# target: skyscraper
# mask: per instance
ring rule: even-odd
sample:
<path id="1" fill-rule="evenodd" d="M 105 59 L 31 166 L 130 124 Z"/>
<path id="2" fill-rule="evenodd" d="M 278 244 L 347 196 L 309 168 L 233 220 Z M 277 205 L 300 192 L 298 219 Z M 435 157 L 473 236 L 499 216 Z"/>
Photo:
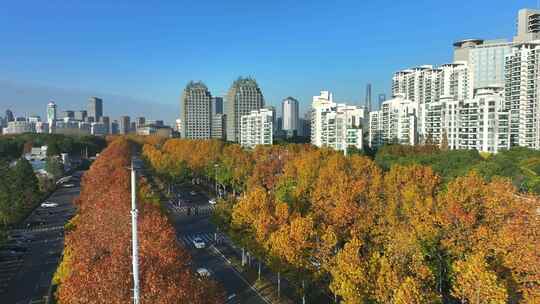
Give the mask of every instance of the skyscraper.
<path id="1" fill-rule="evenodd" d="M 130 117 L 128 116 L 120 116 L 118 126 L 118 130 L 119 134 L 123 134 L 124 135 L 129 133 L 130 129 Z"/>
<path id="2" fill-rule="evenodd" d="M 365 106 L 365 107 L 369 113 L 372 109 L 372 102 L 371 104 L 372 98 L 371 89 L 371 85 L 369 82 L 366 86 Z"/>
<path id="3" fill-rule="evenodd" d="M 93 119 L 91 119 L 91 120 L 96 122 L 100 120 L 100 119 L 103 115 L 103 100 L 99 98 L 95 97 L 90 97 L 88 101 L 87 109 L 88 117 Z"/>
<path id="4" fill-rule="evenodd" d="M 62 111 L 62 119 L 66 120 L 67 119 L 71 119 L 71 120 L 75 118 L 75 112 L 71 110 L 64 110 L 66 111 Z"/>
<path id="5" fill-rule="evenodd" d="M 50 101 L 47 105 L 47 121 L 48 121 L 50 125 L 57 119 L 57 107 L 54 101 Z"/>
<path id="6" fill-rule="evenodd" d="M 240 127 L 241 117 L 244 115 L 249 115 L 252 111 L 261 109 L 264 105 L 264 97 L 255 79 L 248 77 L 247 78 L 239 77 L 232 85 L 227 95 L 226 100 L 225 111 L 227 122 L 226 121 L 227 135 L 227 140 L 230 141 L 239 142 L 240 138 Z"/>
<path id="7" fill-rule="evenodd" d="M 514 38 L 514 42 L 527 42 L 540 39 L 540 10 L 528 9 L 520 9 L 518 13 L 517 24 L 517 34 Z"/>
<path id="8" fill-rule="evenodd" d="M 184 124 L 184 137 L 192 139 L 209 139 L 211 135 L 212 109 L 211 110 L 212 97 L 206 85 L 202 82 L 195 82 L 191 81 L 187 85 L 183 92 L 181 99 L 182 109 L 182 120 Z"/>
<path id="9" fill-rule="evenodd" d="M 107 134 L 111 133 L 111 124 L 109 116 L 102 116 L 99 122 L 100 122 L 104 125 L 105 129 L 105 133 Z"/>
<path id="10" fill-rule="evenodd" d="M 223 98 L 221 97 L 212 97 L 212 114 L 223 114 Z"/>
<path id="11" fill-rule="evenodd" d="M 135 121 L 136 122 L 136 126 L 137 128 L 139 127 L 143 127 L 145 125 L 146 121 L 145 117 L 137 117 Z"/>
<path id="12" fill-rule="evenodd" d="M 297 132 L 298 134 L 299 126 L 299 101 L 292 97 L 286 97 L 282 102 L 282 123 L 281 130 L 292 133 Z"/>

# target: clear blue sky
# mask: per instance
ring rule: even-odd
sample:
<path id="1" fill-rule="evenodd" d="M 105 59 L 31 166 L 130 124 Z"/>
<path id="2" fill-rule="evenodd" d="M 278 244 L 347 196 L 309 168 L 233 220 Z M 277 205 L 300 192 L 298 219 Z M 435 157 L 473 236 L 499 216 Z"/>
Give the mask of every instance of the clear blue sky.
<path id="1" fill-rule="evenodd" d="M 251 75 L 257 79 L 269 104 L 278 104 L 281 99 L 290 95 L 299 98 L 303 110 L 308 107 L 312 96 L 322 89 L 332 90 L 339 101 L 359 102 L 363 98 L 365 83 L 372 82 L 374 97 L 380 92 L 388 93 L 392 73 L 399 69 L 422 64 L 441 64 L 451 60 L 452 42 L 464 38 L 511 38 L 515 30 L 515 19 L 519 8 L 536 6 L 536 0 L 434 0 L 322 1 L 244 0 L 188 1 L 100 1 L 10 1 L 4 0 L 0 10 L 0 79 L 23 84 L 104 92 L 178 106 L 180 92 L 189 80 L 203 80 L 215 95 L 222 95 L 238 75 Z M 163 113 L 167 118 L 175 113 Z M 0 91 L 0 110 L 3 101 Z"/>

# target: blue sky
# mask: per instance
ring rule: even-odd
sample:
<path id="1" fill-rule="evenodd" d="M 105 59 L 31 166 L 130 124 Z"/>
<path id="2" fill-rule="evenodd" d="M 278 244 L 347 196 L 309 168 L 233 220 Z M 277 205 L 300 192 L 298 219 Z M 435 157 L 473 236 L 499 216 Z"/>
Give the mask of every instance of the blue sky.
<path id="1" fill-rule="evenodd" d="M 223 95 L 238 75 L 251 75 L 257 79 L 268 104 L 276 105 L 287 95 L 298 97 L 304 111 L 311 101 L 311 97 L 323 89 L 332 90 L 339 101 L 356 102 L 363 100 L 365 83 L 372 82 L 374 95 L 389 92 L 392 72 L 400 69 L 421 64 L 441 64 L 451 61 L 453 41 L 465 38 L 511 38 L 515 30 L 515 19 L 519 8 L 536 6 L 538 1 L 506 0 L 435 0 L 323 1 L 283 0 L 153 1 L 11 1 L 3 0 L 0 13 L 0 80 L 15 83 L 20 86 L 50 87 L 83 92 L 99 92 L 167 105 L 174 109 L 162 115 L 169 121 L 179 114 L 179 94 L 189 80 L 203 80 L 215 95 Z M 85 101 L 62 100 L 64 96 L 45 96 L 51 92 L 46 90 L 42 100 L 31 100 L 39 107 L 52 98 L 59 103 L 80 103 L 82 108 Z M 18 102 L 11 97 L 7 100 L 0 89 L 0 111 Z M 119 116 L 125 109 L 116 104 L 110 111 Z M 136 110 L 143 116 L 145 107 Z"/>

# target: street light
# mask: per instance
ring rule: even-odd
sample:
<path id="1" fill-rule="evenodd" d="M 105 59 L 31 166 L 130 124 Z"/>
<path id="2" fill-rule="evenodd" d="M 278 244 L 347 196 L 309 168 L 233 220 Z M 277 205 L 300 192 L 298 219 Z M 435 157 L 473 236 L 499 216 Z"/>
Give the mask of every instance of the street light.
<path id="1" fill-rule="evenodd" d="M 215 191 L 216 195 L 220 198 L 220 194 L 218 192 L 217 174 L 217 169 L 219 166 L 219 164 L 214 164 L 215 172 Z"/>
<path id="2" fill-rule="evenodd" d="M 138 247 L 137 224 L 137 220 L 138 212 L 136 204 L 136 183 L 137 171 L 142 169 L 142 161 L 136 157 L 132 157 L 131 168 L 131 205 L 132 227 L 132 265 L 134 286 L 133 291 L 134 304 L 139 304 L 140 297 L 139 296 L 139 282 L 138 259 Z"/>

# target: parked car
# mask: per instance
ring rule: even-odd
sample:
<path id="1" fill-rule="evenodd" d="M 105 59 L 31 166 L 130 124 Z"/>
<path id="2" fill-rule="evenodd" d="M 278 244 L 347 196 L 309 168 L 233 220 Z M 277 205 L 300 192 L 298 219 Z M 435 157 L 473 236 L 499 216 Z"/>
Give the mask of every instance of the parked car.
<path id="1" fill-rule="evenodd" d="M 195 237 L 193 240 L 193 245 L 194 243 L 195 248 L 200 249 L 205 248 L 206 245 L 204 241 L 199 237 Z"/>
<path id="2" fill-rule="evenodd" d="M 53 208 L 58 206 L 58 203 L 50 202 L 45 202 L 41 204 L 41 207 L 46 208 Z"/>

